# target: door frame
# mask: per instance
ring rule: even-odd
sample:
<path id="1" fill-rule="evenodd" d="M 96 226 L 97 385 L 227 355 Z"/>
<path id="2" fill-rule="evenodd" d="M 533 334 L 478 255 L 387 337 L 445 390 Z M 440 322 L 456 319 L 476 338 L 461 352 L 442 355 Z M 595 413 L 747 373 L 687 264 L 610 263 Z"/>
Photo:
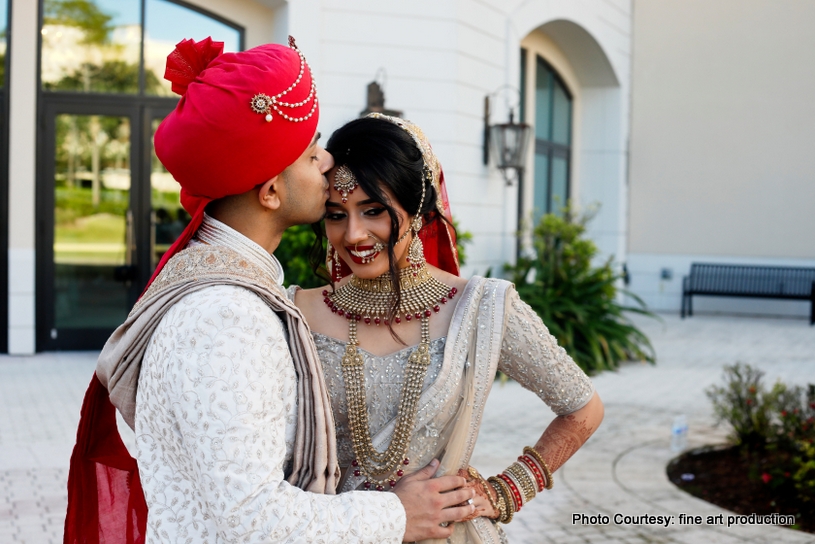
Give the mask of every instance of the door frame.
<path id="1" fill-rule="evenodd" d="M 0 353 L 8 353 L 9 305 L 10 290 L 9 277 L 9 177 L 9 139 L 10 129 L 9 125 L 10 69 L 11 49 L 13 45 L 12 40 L 11 18 L 12 14 L 12 0 L 7 2 L 6 22 L 6 44 L 4 72 L 5 76 L 0 93 L 0 166 L 0 223 L 0 250 L 0 306 Z"/>
<path id="2" fill-rule="evenodd" d="M 40 118 L 37 142 L 38 149 L 36 247 L 36 350 L 95 350 L 101 348 L 114 329 L 70 329 L 72 334 L 53 337 L 51 333 L 55 322 L 54 289 L 55 268 L 53 256 L 54 228 L 54 191 L 56 116 L 62 114 L 128 117 L 130 124 L 130 167 L 131 175 L 130 206 L 133 216 L 133 227 L 135 251 L 130 255 L 136 267 L 136 277 L 130 288 L 128 305 L 133 305 L 152 274 L 150 254 L 151 216 L 151 196 L 150 175 L 152 168 L 152 118 L 170 113 L 177 103 L 177 98 L 58 92 L 54 93 L 43 91 L 40 95 Z"/>

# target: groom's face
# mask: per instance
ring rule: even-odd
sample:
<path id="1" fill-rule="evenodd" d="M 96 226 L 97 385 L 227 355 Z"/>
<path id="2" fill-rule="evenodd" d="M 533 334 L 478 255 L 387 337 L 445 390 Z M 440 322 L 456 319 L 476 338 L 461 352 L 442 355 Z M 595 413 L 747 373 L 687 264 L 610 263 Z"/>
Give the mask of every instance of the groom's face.
<path id="1" fill-rule="evenodd" d="M 284 200 L 281 204 L 281 211 L 291 225 L 313 223 L 321 220 L 325 212 L 325 203 L 329 195 L 326 174 L 333 166 L 334 162 L 333 158 L 325 149 L 318 145 L 320 134 L 316 133 L 310 145 L 298 159 L 281 174 L 285 192 Z"/>

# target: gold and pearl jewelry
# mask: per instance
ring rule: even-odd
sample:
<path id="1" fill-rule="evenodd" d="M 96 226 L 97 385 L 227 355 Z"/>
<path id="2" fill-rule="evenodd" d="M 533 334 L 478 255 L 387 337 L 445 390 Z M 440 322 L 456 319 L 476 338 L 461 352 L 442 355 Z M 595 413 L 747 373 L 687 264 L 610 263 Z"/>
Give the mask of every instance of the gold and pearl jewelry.
<path id="1" fill-rule="evenodd" d="M 429 318 L 440 309 L 439 303 L 443 304 L 456 295 L 457 289 L 437 281 L 424 266 L 416 272 L 406 268 L 400 272 L 401 298 L 393 321 L 400 323 L 402 314 L 408 322 L 415 318 L 421 321 L 421 340 L 417 348 L 410 354 L 398 409 L 396 426 L 390 443 L 384 452 L 376 451 L 372 442 L 367 409 L 364 370 L 364 361 L 358 350 L 357 327 L 360 321 L 366 324 L 389 323 L 395 292 L 389 272 L 374 279 L 362 279 L 352 275 L 349 282 L 332 293 L 324 290 L 325 302 L 333 312 L 347 319 L 349 324 L 349 338 L 341 365 L 345 385 L 352 444 L 356 456 L 352 463 L 354 477 L 365 476 L 364 488 L 381 490 L 394 487 L 398 479 L 404 475 L 403 467 L 411 463 L 407 455 L 418 409 L 418 403 L 430 361 L 430 345 Z"/>
<path id="2" fill-rule="evenodd" d="M 379 239 L 372 235 L 368 235 L 375 240 L 374 246 L 362 253 L 358 248 L 358 243 L 354 244 L 353 256 L 361 260 L 362 264 L 368 264 L 374 261 L 376 258 L 386 246 Z"/>
<path id="3" fill-rule="evenodd" d="M 326 261 L 326 266 L 333 281 L 336 283 L 342 280 L 341 264 L 337 250 L 333 246 L 329 240 L 327 244 Z"/>
<path id="4" fill-rule="evenodd" d="M 409 247 L 406 260 L 415 272 L 424 266 L 425 262 L 423 245 L 419 235 L 419 233 L 423 225 L 423 217 L 421 212 L 423 207 L 426 193 L 426 185 L 428 170 L 423 167 L 422 185 L 422 189 L 419 207 L 413 219 L 409 230 L 414 234 Z"/>
<path id="5" fill-rule="evenodd" d="M 498 498 L 497 502 L 499 507 L 499 516 L 497 521 L 503 524 L 507 524 L 512 521 L 515 511 L 514 502 L 509 488 L 506 482 L 497 476 L 491 476 L 487 481 L 494 489 Z"/>
<path id="6" fill-rule="evenodd" d="M 353 193 L 354 189 L 359 185 L 353 173 L 347 165 L 342 165 L 335 171 L 333 187 L 336 191 L 340 193 L 341 199 L 343 204 L 347 202 L 349 194 Z"/>
<path id="7" fill-rule="evenodd" d="M 316 110 L 318 102 L 316 95 L 316 87 L 312 73 L 310 90 L 308 95 L 304 100 L 294 103 L 289 103 L 279 100 L 293 90 L 300 82 L 308 65 L 303 54 L 296 45 L 293 37 L 289 36 L 289 47 L 298 53 L 300 60 L 300 66 L 298 75 L 293 83 L 285 90 L 271 97 L 262 93 L 255 94 L 250 101 L 250 106 L 253 112 L 260 114 L 265 114 L 265 119 L 267 123 L 273 121 L 272 109 L 285 119 L 291 122 L 302 122 L 307 120 L 313 115 Z M 292 109 L 300 107 L 313 100 L 313 104 L 309 113 L 301 117 L 292 117 L 283 112 L 280 108 L 282 107 Z"/>
<path id="8" fill-rule="evenodd" d="M 394 288 L 388 273 L 373 279 L 363 279 L 353 275 L 348 283 L 332 293 L 324 289 L 324 303 L 335 313 L 350 320 L 361 321 L 367 325 L 388 325 L 393 304 Z M 457 294 L 458 290 L 439 281 L 433 277 L 425 264 L 416 271 L 406 268 L 400 271 L 401 301 L 393 319 L 396 324 L 406 320 L 429 318 L 432 314 L 440 311 L 441 305 L 445 304 Z"/>
<path id="9" fill-rule="evenodd" d="M 528 470 L 517 462 L 516 462 L 505 469 L 504 473 L 512 477 L 517 484 L 523 494 L 523 503 L 525 504 L 532 500 L 537 495 L 536 487 L 533 478 L 528 472 Z"/>

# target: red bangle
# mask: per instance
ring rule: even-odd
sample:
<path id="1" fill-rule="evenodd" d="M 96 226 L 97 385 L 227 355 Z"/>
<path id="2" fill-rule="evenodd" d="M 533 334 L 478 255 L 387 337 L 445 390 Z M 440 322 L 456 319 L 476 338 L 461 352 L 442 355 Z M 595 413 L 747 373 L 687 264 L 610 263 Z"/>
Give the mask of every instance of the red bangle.
<path id="1" fill-rule="evenodd" d="M 524 464 L 533 473 L 537 483 L 538 487 L 537 491 L 542 492 L 545 487 L 545 481 L 541 472 L 539 468 L 535 462 L 528 455 L 524 455 L 519 457 L 518 456 L 518 460 Z"/>
<path id="2" fill-rule="evenodd" d="M 509 477 L 502 473 L 498 475 L 503 481 L 507 483 L 513 496 L 513 501 L 515 504 L 515 512 L 519 512 L 523 504 L 522 497 L 514 481 Z"/>

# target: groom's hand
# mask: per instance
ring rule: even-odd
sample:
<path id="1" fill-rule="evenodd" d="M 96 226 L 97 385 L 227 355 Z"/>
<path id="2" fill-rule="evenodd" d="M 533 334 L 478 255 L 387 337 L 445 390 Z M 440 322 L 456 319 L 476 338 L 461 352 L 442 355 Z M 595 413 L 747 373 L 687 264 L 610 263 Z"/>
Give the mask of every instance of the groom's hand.
<path id="1" fill-rule="evenodd" d="M 453 532 L 453 521 L 469 517 L 474 511 L 474 505 L 470 504 L 461 505 L 475 496 L 472 488 L 463 488 L 467 480 L 459 476 L 445 476 L 432 478 L 440 463 L 434 459 L 430 464 L 418 471 L 402 478 L 393 489 L 401 501 L 407 516 L 406 530 L 403 540 L 409 542 L 432 538 L 448 538 Z"/>

